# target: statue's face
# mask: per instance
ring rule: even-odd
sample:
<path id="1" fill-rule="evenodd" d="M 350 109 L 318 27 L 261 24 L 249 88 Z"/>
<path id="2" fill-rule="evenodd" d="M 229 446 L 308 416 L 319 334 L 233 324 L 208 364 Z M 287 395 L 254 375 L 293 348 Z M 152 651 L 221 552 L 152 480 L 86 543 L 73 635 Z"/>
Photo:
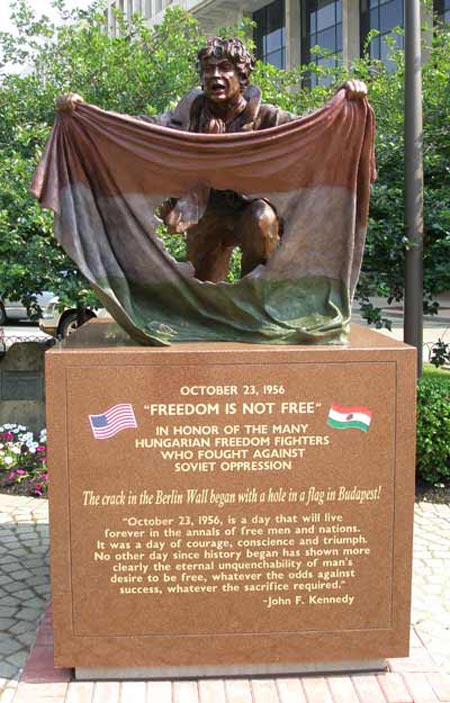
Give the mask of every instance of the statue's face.
<path id="1" fill-rule="evenodd" d="M 204 90 L 207 98 L 216 103 L 224 103 L 231 100 L 241 92 L 238 72 L 234 64 L 226 58 L 219 59 L 212 57 L 204 62 L 202 68 L 202 78 Z"/>

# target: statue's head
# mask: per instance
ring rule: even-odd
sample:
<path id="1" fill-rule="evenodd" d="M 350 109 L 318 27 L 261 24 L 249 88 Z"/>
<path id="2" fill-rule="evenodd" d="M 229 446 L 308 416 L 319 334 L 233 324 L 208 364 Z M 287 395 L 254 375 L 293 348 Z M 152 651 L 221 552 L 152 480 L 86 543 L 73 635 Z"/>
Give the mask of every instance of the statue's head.
<path id="1" fill-rule="evenodd" d="M 255 59 L 246 49 L 241 40 L 236 38 L 224 40 L 217 37 L 213 37 L 208 40 L 207 46 L 202 48 L 198 53 L 198 59 L 197 68 L 201 78 L 202 86 L 208 98 L 215 102 L 226 102 L 242 92 L 248 86 L 250 74 L 254 67 Z"/>

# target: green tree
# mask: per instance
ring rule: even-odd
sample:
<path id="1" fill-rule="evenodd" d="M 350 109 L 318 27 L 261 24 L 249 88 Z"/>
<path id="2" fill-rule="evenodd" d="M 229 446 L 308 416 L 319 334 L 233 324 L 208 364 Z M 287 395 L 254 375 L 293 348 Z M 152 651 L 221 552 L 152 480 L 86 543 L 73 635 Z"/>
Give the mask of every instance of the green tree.
<path id="1" fill-rule="evenodd" d="M 317 107 L 347 79 L 353 77 L 360 78 L 368 84 L 370 101 L 376 116 L 376 151 L 378 178 L 372 188 L 369 224 L 364 262 L 356 295 L 363 317 L 378 327 L 390 325 L 389 320 L 382 318 L 382 311 L 370 302 L 370 298 L 377 297 L 385 298 L 390 303 L 403 300 L 404 286 L 405 253 L 409 244 L 405 235 L 404 210 L 404 52 L 395 48 L 395 41 L 391 40 L 390 67 L 369 58 L 369 44 L 377 32 L 373 32 L 367 41 L 365 57 L 355 60 L 350 67 L 322 68 L 313 63 L 285 72 L 260 64 L 255 79 L 272 101 L 280 103 L 280 95 L 284 108 L 300 114 Z M 450 288 L 450 141 L 448 137 L 448 126 L 450 122 L 450 23 L 435 27 L 431 46 L 427 47 L 430 59 L 423 65 L 424 154 L 424 312 L 437 313 L 436 295 Z M 317 76 L 322 84 L 311 90 L 299 90 L 299 85 L 311 74 Z"/>
<path id="2" fill-rule="evenodd" d="M 152 31 L 138 15 L 128 22 L 118 13 L 121 32 L 118 38 L 107 37 L 103 5 L 97 0 L 88 11 L 65 12 L 63 0 L 55 0 L 63 21 L 56 25 L 45 18 L 36 19 L 24 0 L 16 0 L 14 15 L 18 36 L 0 33 L 0 47 L 5 61 L 29 66 L 27 74 L 4 73 L 0 86 L 0 140 L 2 151 L 0 167 L 0 292 L 9 297 L 32 301 L 32 294 L 48 288 L 59 292 L 65 304 L 91 304 L 94 295 L 51 236 L 52 219 L 28 193 L 29 184 L 53 122 L 56 95 L 72 90 L 81 94 L 87 101 L 107 109 L 135 115 L 158 113 L 175 104 L 182 94 L 199 82 L 195 72 L 196 51 L 205 40 L 196 21 L 179 7 L 168 11 L 162 23 Z M 262 88 L 264 99 L 300 115 L 322 104 L 349 76 L 359 77 L 369 84 L 370 99 L 377 117 L 377 146 L 378 180 L 373 187 L 366 253 L 357 294 L 364 316 L 379 327 L 383 322 L 381 311 L 372 306 L 368 297 L 381 296 L 390 301 L 402 299 L 406 242 L 403 218 L 403 53 L 392 47 L 392 69 L 366 57 L 355 61 L 352 66 L 329 69 L 312 64 L 285 71 L 258 62 L 252 81 Z M 435 31 L 428 62 L 424 65 L 425 267 L 425 307 L 430 311 L 436 310 L 435 295 L 450 287 L 450 141 L 447 136 L 450 119 L 450 24 Z M 247 21 L 238 27 L 224 28 L 221 36 L 238 35 L 251 41 L 252 23 Z M 181 240 L 164 237 L 176 257 L 183 249 Z M 320 79 L 314 89 L 301 89 L 313 73 Z"/>
<path id="3" fill-rule="evenodd" d="M 95 304 L 95 295 L 52 236 L 53 218 L 49 212 L 44 212 L 29 192 L 31 180 L 54 121 L 56 96 L 69 91 L 79 92 L 87 101 L 103 108 L 133 115 L 157 113 L 176 103 L 185 91 L 196 84 L 195 59 L 202 37 L 197 22 L 180 9 L 170 12 L 155 32 L 148 29 L 141 17 L 137 16 L 128 24 L 119 13 L 118 18 L 122 30 L 120 37 L 111 38 L 106 34 L 102 4 L 95 1 L 89 11 L 65 12 L 63 0 L 54 3 L 59 8 L 61 22 L 55 24 L 45 17 L 36 19 L 25 0 L 17 0 L 13 16 L 17 31 L 15 35 L 0 32 L 0 47 L 3 63 L 21 66 L 27 70 L 21 73 L 7 72 L 2 76 L 0 87 L 0 141 L 2 152 L 0 167 L 0 292 L 3 297 L 22 300 L 33 309 L 36 294 L 44 290 L 54 290 L 60 294 L 62 304 L 84 306 Z"/>

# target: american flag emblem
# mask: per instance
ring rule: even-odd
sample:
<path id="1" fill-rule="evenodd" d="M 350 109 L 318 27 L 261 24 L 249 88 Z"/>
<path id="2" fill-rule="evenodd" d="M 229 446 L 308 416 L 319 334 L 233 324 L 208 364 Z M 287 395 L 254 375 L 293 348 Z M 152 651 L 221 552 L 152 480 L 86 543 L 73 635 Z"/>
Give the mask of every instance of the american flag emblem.
<path id="1" fill-rule="evenodd" d="M 93 415 L 89 415 L 90 425 L 95 439 L 107 439 L 112 437 L 121 431 L 128 428 L 137 428 L 137 424 L 134 412 L 131 404 L 121 403 L 112 407 L 101 414 Z"/>

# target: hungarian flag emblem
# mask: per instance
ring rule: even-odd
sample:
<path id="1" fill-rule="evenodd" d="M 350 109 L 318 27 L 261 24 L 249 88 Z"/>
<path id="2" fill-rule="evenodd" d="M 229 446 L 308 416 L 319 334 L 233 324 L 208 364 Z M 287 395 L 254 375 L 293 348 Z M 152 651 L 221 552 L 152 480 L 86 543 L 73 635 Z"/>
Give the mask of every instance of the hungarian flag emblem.
<path id="1" fill-rule="evenodd" d="M 341 406 L 336 403 L 332 403 L 328 416 L 327 423 L 330 426 L 336 429 L 358 429 L 366 432 L 369 430 L 372 419 L 372 411 L 363 406 Z"/>

